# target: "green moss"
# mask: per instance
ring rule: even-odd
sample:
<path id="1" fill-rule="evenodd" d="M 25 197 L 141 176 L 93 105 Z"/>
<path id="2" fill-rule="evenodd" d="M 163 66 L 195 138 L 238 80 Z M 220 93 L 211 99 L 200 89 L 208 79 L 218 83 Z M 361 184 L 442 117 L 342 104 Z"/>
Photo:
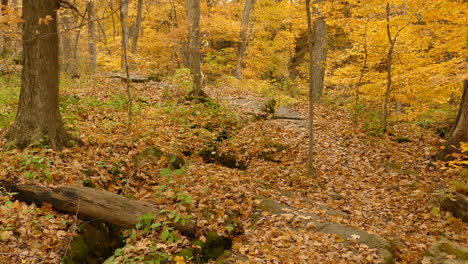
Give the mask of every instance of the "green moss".
<path id="1" fill-rule="evenodd" d="M 156 147 L 152 146 L 146 148 L 135 157 L 134 160 L 135 164 L 140 165 L 145 162 L 150 161 L 156 162 L 157 161 L 162 157 L 166 155 L 159 149 Z"/>
<path id="2" fill-rule="evenodd" d="M 453 244 L 448 242 L 443 242 L 445 243 L 441 243 L 439 246 L 440 251 L 443 252 L 447 253 L 449 255 L 453 255 L 457 257 L 457 259 L 464 260 L 468 261 L 468 251 L 464 250 L 461 248 L 457 247 Z"/>

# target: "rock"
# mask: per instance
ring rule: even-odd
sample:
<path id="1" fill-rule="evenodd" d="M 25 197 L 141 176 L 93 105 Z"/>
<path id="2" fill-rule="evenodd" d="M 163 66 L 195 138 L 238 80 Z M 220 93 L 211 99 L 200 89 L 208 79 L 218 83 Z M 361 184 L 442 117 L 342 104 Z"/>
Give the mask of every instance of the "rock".
<path id="1" fill-rule="evenodd" d="M 171 169 L 178 169 L 182 168 L 186 164 L 185 160 L 181 157 L 172 155 L 168 155 L 162 152 L 159 148 L 152 146 L 146 148 L 136 156 L 133 160 L 136 166 L 139 167 L 143 165 L 143 164 L 152 163 L 157 163 L 158 160 L 162 157 L 167 157 L 169 161 L 168 162 L 168 167 Z"/>
<path id="2" fill-rule="evenodd" d="M 343 199 L 342 195 L 341 195 L 338 193 L 334 191 L 330 191 L 329 194 L 330 197 L 334 200 L 341 200 Z"/>
<path id="3" fill-rule="evenodd" d="M 377 249 L 378 254 L 381 258 L 384 264 L 390 264 L 395 263 L 393 255 L 392 244 L 386 239 L 381 236 L 373 234 L 370 234 L 362 230 L 327 221 L 327 220 L 313 213 L 307 213 L 286 205 L 280 203 L 274 200 L 268 199 L 263 199 L 257 206 L 258 210 L 269 212 L 273 214 L 286 214 L 291 211 L 296 211 L 297 214 L 307 216 L 301 219 L 310 219 L 308 220 L 302 220 L 301 226 L 298 228 L 306 228 L 312 226 L 315 231 L 330 234 L 334 234 L 346 240 L 352 239 L 352 237 L 358 235 L 357 243 L 365 244 L 371 248 Z"/>
<path id="4" fill-rule="evenodd" d="M 288 107 L 282 106 L 281 106 L 277 108 L 275 113 L 273 117 L 275 119 L 283 119 L 300 120 L 304 120 L 305 118 L 303 115 L 296 111 L 295 111 Z"/>
<path id="5" fill-rule="evenodd" d="M 462 219 L 463 222 L 468 222 L 468 201 L 466 197 L 464 195 L 456 193 L 447 193 L 441 200 L 441 207 L 445 210 L 451 212 L 453 216 Z"/>
<path id="6" fill-rule="evenodd" d="M 432 244 L 424 254 L 422 258 L 415 262 L 415 264 L 461 264 L 468 263 L 468 248 L 463 247 L 456 243 L 444 238 Z"/>
<path id="7" fill-rule="evenodd" d="M 159 149 L 156 147 L 152 146 L 146 148 L 136 156 L 133 160 L 137 166 L 139 166 L 144 163 L 149 162 L 157 162 L 161 157 L 165 156 L 163 152 Z"/>

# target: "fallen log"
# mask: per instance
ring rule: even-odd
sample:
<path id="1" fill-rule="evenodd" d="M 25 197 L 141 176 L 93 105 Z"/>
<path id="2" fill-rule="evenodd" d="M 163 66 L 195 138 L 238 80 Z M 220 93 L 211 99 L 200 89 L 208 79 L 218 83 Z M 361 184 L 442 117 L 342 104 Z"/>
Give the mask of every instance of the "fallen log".
<path id="1" fill-rule="evenodd" d="M 143 83 L 151 81 L 147 78 L 148 77 L 137 75 L 130 75 L 129 77 L 131 82 L 136 83 Z M 117 78 L 122 80 L 123 81 L 127 81 L 127 76 L 124 74 L 118 73 L 114 73 L 109 76 L 112 78 Z"/>
<path id="2" fill-rule="evenodd" d="M 110 224 L 126 228 L 133 228 L 140 221 L 139 217 L 145 214 L 151 213 L 156 217 L 161 216 L 160 209 L 157 204 L 145 201 L 129 199 L 111 192 L 101 190 L 87 187 L 75 186 L 65 186 L 54 188 L 47 188 L 31 184 L 17 184 L 10 182 L 0 182 L 0 185 L 10 192 L 18 193 L 14 196 L 18 201 L 30 202 L 38 204 L 46 203 L 50 203 L 54 209 L 71 214 L 78 214 L 78 217 L 98 219 Z M 189 236 L 194 236 L 196 229 L 196 221 L 191 219 L 184 224 L 180 221 L 175 223 L 165 215 L 170 227 L 171 226 L 178 230 L 183 234 Z"/>

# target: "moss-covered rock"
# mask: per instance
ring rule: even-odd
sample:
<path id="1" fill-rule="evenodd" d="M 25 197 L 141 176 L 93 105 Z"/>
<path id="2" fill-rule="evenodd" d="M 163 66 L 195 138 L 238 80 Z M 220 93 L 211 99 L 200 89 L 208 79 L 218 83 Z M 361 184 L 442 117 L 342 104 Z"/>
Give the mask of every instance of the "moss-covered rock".
<path id="1" fill-rule="evenodd" d="M 305 228 L 312 222 L 316 231 L 328 234 L 334 234 L 346 240 L 351 239 L 353 235 L 358 235 L 357 243 L 365 244 L 371 248 L 376 248 L 384 264 L 390 264 L 395 263 L 392 250 L 392 244 L 384 238 L 378 235 L 370 234 L 362 230 L 327 221 L 327 220 L 313 213 L 307 213 L 270 199 L 262 199 L 256 207 L 257 210 L 269 212 L 278 215 L 293 211 L 297 211 L 297 213 L 306 216 L 302 219 L 310 219 L 308 220 L 304 220 L 298 228 Z"/>
<path id="2" fill-rule="evenodd" d="M 428 250 L 424 254 L 424 256 L 415 263 L 418 264 L 424 263 L 443 264 L 461 264 L 468 263 L 468 248 L 463 247 L 455 242 L 450 241 L 446 239 L 441 239 L 430 246 Z"/>
<path id="3" fill-rule="evenodd" d="M 151 146 L 146 148 L 137 155 L 133 160 L 136 165 L 139 166 L 147 162 L 156 162 L 162 157 L 166 155 L 158 148 L 153 146 Z"/>

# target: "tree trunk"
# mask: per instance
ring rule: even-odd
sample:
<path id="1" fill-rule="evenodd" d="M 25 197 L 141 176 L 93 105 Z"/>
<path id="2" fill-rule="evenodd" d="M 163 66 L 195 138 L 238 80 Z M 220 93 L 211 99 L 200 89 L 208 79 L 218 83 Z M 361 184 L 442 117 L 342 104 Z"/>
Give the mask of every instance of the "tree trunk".
<path id="1" fill-rule="evenodd" d="M 445 145 L 446 145 L 445 151 L 443 150 L 441 151 L 445 153 L 440 153 L 439 157 L 444 158 L 448 154 L 455 151 L 459 152 L 460 142 L 468 142 L 468 79 L 463 80 L 463 92 L 460 107 L 457 116 L 456 120 L 455 125 L 451 131 L 450 136 L 448 140 Z M 468 34 L 466 37 L 466 49 L 468 52 Z M 468 55 L 465 59 L 465 63 L 468 63 Z"/>
<path id="2" fill-rule="evenodd" d="M 459 110 L 457 116 L 456 122 L 447 141 L 444 145 L 445 147 L 438 152 L 436 156 L 439 159 L 443 160 L 447 160 L 451 159 L 449 155 L 455 152 L 460 152 L 460 142 L 468 142 L 468 80 L 465 79 L 463 82 L 463 93 Z"/>
<path id="3" fill-rule="evenodd" d="M 72 69 L 71 65 L 73 57 L 73 51 L 71 41 L 71 33 L 69 30 L 71 26 L 68 10 L 64 10 L 58 18 L 58 23 L 62 25 L 63 31 L 59 33 L 60 46 L 61 54 L 61 70 L 68 74 L 72 74 Z"/>
<path id="4" fill-rule="evenodd" d="M 308 30 L 308 43 L 309 65 L 309 141 L 308 158 L 308 162 L 307 166 L 308 176 L 314 176 L 313 159 L 314 133 L 313 132 L 314 110 L 314 97 L 313 93 L 314 83 L 312 79 L 314 73 L 313 50 L 314 47 L 313 42 L 313 37 L 311 16 L 310 7 L 310 0 L 306 0 L 306 10 Z"/>
<path id="5" fill-rule="evenodd" d="M 67 186 L 51 189 L 31 184 L 16 184 L 9 182 L 0 182 L 0 185 L 11 192 L 16 192 L 15 199 L 26 202 L 31 202 L 39 204 L 46 203 L 50 203 L 54 209 L 72 214 L 78 214 L 80 217 L 96 219 L 125 228 L 134 228 L 136 224 L 140 221 L 139 217 L 145 214 L 151 213 L 155 216 L 161 215 L 159 205 L 146 201 L 134 200 L 109 192 L 93 188 L 77 186 Z M 175 228 L 185 235 L 192 236 L 195 234 L 196 222 L 192 219 L 185 222 L 179 221 L 176 223 L 167 217 L 166 220 L 171 223 L 169 225 Z"/>
<path id="6" fill-rule="evenodd" d="M 138 0 L 137 9 L 136 22 L 135 20 L 134 32 L 132 42 L 131 53 L 134 54 L 135 54 L 137 49 L 137 45 L 142 19 L 143 4 L 143 0 Z"/>
<path id="7" fill-rule="evenodd" d="M 240 40 L 238 49 L 237 54 L 236 66 L 235 77 L 239 79 L 241 78 L 241 73 L 243 56 L 245 52 L 247 44 L 247 30 L 249 22 L 249 19 L 253 3 L 253 0 L 245 0 L 244 9 L 241 23 Z"/>
<path id="8" fill-rule="evenodd" d="M 383 122 L 382 127 L 384 133 L 387 132 L 388 123 L 387 118 L 388 120 L 388 107 L 390 94 L 391 90 L 392 80 L 392 65 L 393 53 L 395 42 L 396 39 L 392 39 L 390 29 L 390 10 L 389 3 L 387 3 L 386 8 L 386 12 L 387 26 L 386 24 L 387 35 L 389 43 L 389 49 L 387 53 L 387 82 L 384 100 L 383 118 Z"/>
<path id="9" fill-rule="evenodd" d="M 313 100 L 318 101 L 321 99 L 323 92 L 324 85 L 325 69 L 327 50 L 327 40 L 326 25 L 324 19 L 319 12 L 315 5 L 323 1 L 321 0 L 319 1 L 314 1 L 313 11 L 313 15 L 316 17 L 314 21 L 313 32 L 314 43 L 313 48 L 313 71 L 311 76 L 313 83 Z"/>
<path id="10" fill-rule="evenodd" d="M 121 70 L 122 72 L 126 72 L 126 55 L 124 51 L 128 46 L 128 38 L 129 34 L 128 21 L 128 0 L 121 0 L 120 5 L 120 17 L 122 30 L 121 43 L 122 50 L 121 55 Z"/>
<path id="11" fill-rule="evenodd" d="M 7 54 L 10 52 L 8 48 L 10 40 L 11 39 L 7 36 L 3 34 L 0 34 L 0 54 Z M 8 9 L 8 0 L 1 0 L 1 9 L 0 16 L 4 16 L 7 15 Z M 7 27 L 9 27 L 8 22 L 4 22 L 4 26 Z"/>
<path id="12" fill-rule="evenodd" d="M 94 11 L 94 4 L 91 0 L 86 3 L 86 7 L 88 15 L 88 30 L 89 38 L 88 42 L 89 60 L 89 65 L 91 72 L 95 72 L 97 67 L 97 60 L 96 39 L 96 29 L 94 19 L 95 18 Z"/>
<path id="13" fill-rule="evenodd" d="M 23 67 L 19 106 L 15 121 L 5 135 L 10 142 L 8 146 L 23 148 L 33 143 L 46 144 L 53 148 L 59 148 L 69 143 L 71 138 L 64 129 L 59 109 L 59 71 L 58 48 L 57 19 L 58 0 L 23 0 L 23 9 L 24 31 L 23 38 Z"/>
<path id="14" fill-rule="evenodd" d="M 202 90 L 201 56 L 200 51 L 200 32 L 199 28 L 200 16 L 200 0 L 188 0 L 188 13 L 190 14 L 189 19 L 190 48 L 190 52 L 191 70 L 193 78 L 193 89 L 191 94 L 195 96 L 203 96 L 204 94 Z"/>

